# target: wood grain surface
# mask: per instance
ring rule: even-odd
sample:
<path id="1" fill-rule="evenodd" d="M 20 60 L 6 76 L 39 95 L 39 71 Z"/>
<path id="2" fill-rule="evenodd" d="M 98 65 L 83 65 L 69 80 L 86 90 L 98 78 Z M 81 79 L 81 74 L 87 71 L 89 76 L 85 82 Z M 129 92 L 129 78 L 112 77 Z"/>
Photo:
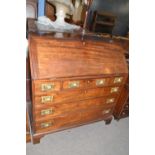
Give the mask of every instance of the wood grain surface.
<path id="1" fill-rule="evenodd" d="M 33 134 L 34 143 L 39 142 L 40 138 L 48 133 L 59 131 L 69 128 L 101 120 L 105 120 L 108 125 L 111 121 L 114 108 L 117 103 L 126 82 L 128 75 L 128 70 L 124 55 L 123 49 L 120 44 L 103 39 L 99 37 L 91 35 L 87 35 L 81 39 L 81 34 L 61 33 L 62 37 L 58 38 L 56 32 L 51 33 L 29 33 L 29 51 L 31 75 L 32 81 L 31 85 L 32 95 L 32 127 L 34 135 Z M 122 111 L 121 115 L 124 116 L 126 111 Z M 124 110 L 127 110 L 127 104 Z"/>
<path id="2" fill-rule="evenodd" d="M 113 44 L 107 45 L 109 44 L 100 43 L 96 44 L 92 41 L 88 41 L 84 44 L 80 41 L 76 41 L 64 40 L 60 39 L 58 40 L 39 37 L 38 38 L 32 35 L 31 37 L 30 35 L 30 56 L 31 68 L 33 68 L 32 72 L 31 70 L 33 80 L 34 79 L 42 79 L 51 78 L 70 77 L 85 76 L 111 74 L 128 73 L 124 56 L 115 45 L 113 49 L 111 50 Z"/>

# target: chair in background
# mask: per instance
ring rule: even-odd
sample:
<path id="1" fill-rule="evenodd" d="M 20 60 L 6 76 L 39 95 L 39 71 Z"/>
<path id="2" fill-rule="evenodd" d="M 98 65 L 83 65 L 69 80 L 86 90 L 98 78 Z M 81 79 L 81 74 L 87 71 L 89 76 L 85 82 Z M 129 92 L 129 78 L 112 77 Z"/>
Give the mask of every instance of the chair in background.
<path id="1" fill-rule="evenodd" d="M 93 16 L 92 27 L 91 26 L 91 31 L 95 32 L 99 32 L 108 33 L 112 35 L 112 32 L 115 25 L 116 20 L 116 16 L 110 13 L 105 12 L 101 12 L 95 11 Z"/>

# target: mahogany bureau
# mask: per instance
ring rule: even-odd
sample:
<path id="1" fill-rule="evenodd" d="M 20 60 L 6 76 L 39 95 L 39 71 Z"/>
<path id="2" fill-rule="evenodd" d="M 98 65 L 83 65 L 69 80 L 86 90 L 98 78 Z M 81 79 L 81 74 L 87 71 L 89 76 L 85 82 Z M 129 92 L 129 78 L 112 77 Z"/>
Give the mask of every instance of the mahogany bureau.
<path id="1" fill-rule="evenodd" d="M 106 124 L 111 122 L 114 109 L 118 98 L 128 76 L 128 68 L 122 51 L 122 47 L 110 41 L 92 34 L 86 34 L 84 37 L 79 34 L 67 33 L 31 33 L 29 35 L 29 49 L 30 65 L 32 84 L 31 83 L 32 91 L 32 117 L 31 121 L 33 134 L 33 143 L 37 143 L 40 142 L 40 138 L 47 134 L 58 131 L 74 127 L 101 120 L 105 120 Z"/>

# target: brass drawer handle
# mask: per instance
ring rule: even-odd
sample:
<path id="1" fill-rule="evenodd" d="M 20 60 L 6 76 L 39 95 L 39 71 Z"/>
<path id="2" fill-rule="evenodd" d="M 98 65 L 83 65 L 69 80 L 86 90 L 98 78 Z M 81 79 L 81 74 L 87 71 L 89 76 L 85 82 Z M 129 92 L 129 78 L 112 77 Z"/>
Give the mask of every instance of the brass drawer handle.
<path id="1" fill-rule="evenodd" d="M 41 123 L 41 128 L 46 128 L 52 126 L 54 124 L 52 122 L 48 122 L 46 123 Z"/>
<path id="2" fill-rule="evenodd" d="M 114 87 L 112 88 L 111 89 L 111 93 L 113 93 L 118 92 L 119 88 L 120 87 Z"/>
<path id="3" fill-rule="evenodd" d="M 100 79 L 96 80 L 96 86 L 103 86 L 105 83 L 105 79 Z"/>
<path id="4" fill-rule="evenodd" d="M 110 113 L 111 109 L 107 109 L 109 110 L 105 110 L 104 109 L 103 114 L 107 114 Z"/>
<path id="5" fill-rule="evenodd" d="M 69 88 L 78 88 L 80 86 L 80 82 L 78 81 L 72 81 L 74 82 L 69 82 L 68 87 Z"/>
<path id="6" fill-rule="evenodd" d="M 41 98 L 41 102 L 44 103 L 48 102 L 52 102 L 54 98 L 54 96 L 42 96 Z"/>
<path id="7" fill-rule="evenodd" d="M 52 114 L 54 113 L 53 109 L 47 109 L 45 110 L 41 110 L 41 114 L 42 116 Z"/>
<path id="8" fill-rule="evenodd" d="M 113 103 L 115 99 L 116 98 L 109 98 L 111 99 L 107 99 L 106 103 L 109 104 L 109 103 Z"/>
<path id="9" fill-rule="evenodd" d="M 54 90 L 55 86 L 55 84 L 53 83 L 51 84 L 42 84 L 41 86 L 41 90 L 44 91 Z"/>
<path id="10" fill-rule="evenodd" d="M 123 79 L 123 77 L 117 77 L 114 79 L 114 83 L 121 83 Z"/>

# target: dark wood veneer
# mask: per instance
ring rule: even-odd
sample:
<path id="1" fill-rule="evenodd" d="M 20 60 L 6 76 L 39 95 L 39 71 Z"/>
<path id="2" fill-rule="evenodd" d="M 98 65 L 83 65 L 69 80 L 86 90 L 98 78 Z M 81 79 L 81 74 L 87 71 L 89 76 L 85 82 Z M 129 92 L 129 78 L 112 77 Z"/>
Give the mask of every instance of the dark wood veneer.
<path id="1" fill-rule="evenodd" d="M 56 38 L 54 32 L 50 33 L 35 33 L 29 32 L 29 50 L 31 74 L 32 82 L 31 86 L 32 90 L 32 110 L 31 108 L 32 116 L 33 143 L 39 142 L 42 137 L 47 134 L 82 125 L 101 120 L 105 120 L 106 124 L 110 123 L 112 119 L 113 111 L 124 86 L 128 73 L 127 65 L 123 53 L 123 48 L 119 45 L 115 43 L 90 34 L 83 37 L 83 40 L 80 33 L 63 33 L 63 38 Z M 35 30 L 35 26 L 33 25 L 33 30 Z M 47 85 L 46 88 L 42 86 Z"/>

